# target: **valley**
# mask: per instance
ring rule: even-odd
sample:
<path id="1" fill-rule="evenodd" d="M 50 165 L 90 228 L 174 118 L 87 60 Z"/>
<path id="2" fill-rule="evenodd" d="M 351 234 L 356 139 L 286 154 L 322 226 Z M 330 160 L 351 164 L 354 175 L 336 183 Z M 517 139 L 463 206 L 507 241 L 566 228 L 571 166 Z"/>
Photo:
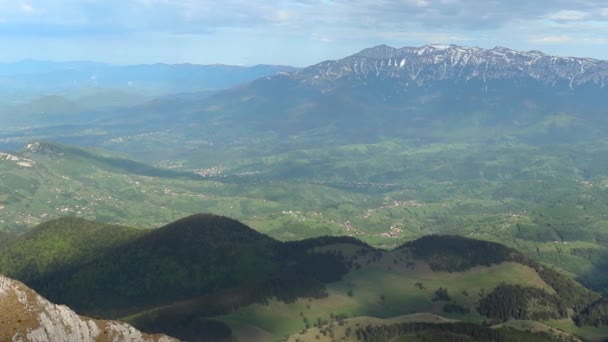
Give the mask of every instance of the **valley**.
<path id="1" fill-rule="evenodd" d="M 295 240 L 324 235 L 344 235 L 356 237 L 378 247 L 389 248 L 428 234 L 455 234 L 504 243 L 580 277 L 598 290 L 602 289 L 601 275 L 595 272 L 607 250 L 605 229 L 608 219 L 605 214 L 608 192 L 606 180 L 599 172 L 603 148 L 585 148 L 586 154 L 574 154 L 581 146 L 538 148 L 527 146 L 493 147 L 489 150 L 470 147 L 424 146 L 417 148 L 394 142 L 381 144 L 343 146 L 335 149 L 292 152 L 277 157 L 240 160 L 238 165 L 224 164 L 223 175 L 203 176 L 186 167 L 168 169 L 151 167 L 108 152 L 92 151 L 51 143 L 0 162 L 3 172 L 0 180 L 4 189 L 2 225 L 4 231 L 18 233 L 38 223 L 64 216 L 74 216 L 97 221 L 146 228 L 162 225 L 194 213 L 207 212 L 234 217 L 269 235 L 282 240 Z M 18 164 L 23 160 L 33 164 L 30 168 Z M 365 162 L 370 158 L 377 160 L 372 166 Z"/>
<path id="2" fill-rule="evenodd" d="M 54 303 L 68 305 L 74 312 L 97 318 L 121 320 L 148 334 L 161 333 L 188 341 L 249 341 L 306 341 L 432 341 L 445 339 L 519 341 L 600 341 L 608 336 L 606 311 L 608 236 L 608 144 L 604 80 L 608 72 L 606 61 L 555 57 L 538 52 L 431 45 L 417 48 L 373 47 L 339 60 L 322 62 L 305 68 L 270 66 L 243 68 L 185 66 L 94 67 L 101 74 L 107 73 L 106 91 L 81 89 L 73 94 L 66 82 L 55 96 L 29 95 L 19 104 L 0 97 L 5 113 L 0 139 L 0 274 L 20 281 Z M 123 72 L 132 76 L 153 75 L 141 88 L 125 89 Z M 93 70 L 87 65 L 77 67 L 85 76 Z M 170 69 L 177 79 L 158 77 Z"/>

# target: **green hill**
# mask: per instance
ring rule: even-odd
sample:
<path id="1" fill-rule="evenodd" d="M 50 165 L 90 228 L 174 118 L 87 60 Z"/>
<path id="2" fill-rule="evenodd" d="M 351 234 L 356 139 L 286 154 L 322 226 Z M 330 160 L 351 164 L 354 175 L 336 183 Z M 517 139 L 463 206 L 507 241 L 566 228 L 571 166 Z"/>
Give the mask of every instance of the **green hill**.
<path id="1" fill-rule="evenodd" d="M 276 296 L 285 300 L 305 295 L 323 295 L 323 282 L 339 278 L 346 270 L 342 257 L 325 252 L 311 253 L 306 245 L 285 245 L 250 228 L 235 220 L 213 215 L 194 215 L 133 238 L 88 263 L 33 280 L 29 284 L 48 297 L 86 313 L 105 316 L 139 311 L 157 305 L 241 287 L 240 293 L 247 294 L 233 304 L 238 306 Z"/>
<path id="2" fill-rule="evenodd" d="M 142 176 L 166 178 L 202 179 L 196 174 L 165 169 L 155 167 L 114 154 L 97 150 L 90 150 L 68 145 L 51 142 L 46 142 L 30 141 L 23 154 L 28 157 L 40 156 L 47 158 L 69 160 L 73 167 L 79 165 L 87 169 L 97 168 L 114 173 L 122 173 Z"/>
<path id="3" fill-rule="evenodd" d="M 58 271 L 83 265 L 107 253 L 113 249 L 138 236 L 143 235 L 146 231 L 120 226 L 102 224 L 72 217 L 66 217 L 40 224 L 27 232 L 8 241 L 0 249 L 0 273 L 20 280 L 24 282 L 30 282 Z"/>
<path id="4" fill-rule="evenodd" d="M 124 319 L 145 332 L 162 332 L 189 340 L 203 338 L 219 341 L 250 327 L 278 338 L 305 329 L 322 326 L 333 319 L 364 316 L 387 318 L 413 313 L 428 312 L 471 322 L 543 319 L 561 320 L 582 317 L 598 296 L 568 277 L 523 255 L 514 249 L 495 243 L 454 236 L 427 236 L 405 244 L 393 250 L 380 250 L 351 237 L 326 237 L 290 242 L 281 242 L 258 232 L 236 220 L 208 214 L 196 214 L 151 231 L 95 223 L 75 218 L 65 218 L 48 222 L 8 241 L 0 250 L 0 272 L 21 280 L 51 300 L 67 305 L 83 314 Z"/>
<path id="5" fill-rule="evenodd" d="M 258 232 L 234 219 L 198 213 L 157 229 L 145 231 L 69 218 L 47 222 L 16 238 L 0 249 L 0 271 L 22 280 L 51 300 L 68 305 L 79 312 L 90 315 L 125 319 L 146 332 L 163 332 L 186 339 L 208 336 L 212 340 L 227 337 L 251 325 L 278 338 L 338 317 L 372 316 L 386 318 L 417 312 L 429 312 L 474 322 L 492 319 L 503 321 L 514 319 L 568 319 L 599 297 L 566 276 L 527 258 L 515 250 L 496 243 L 453 236 L 428 236 L 405 244 L 391 251 L 377 249 L 351 237 L 325 237 L 292 242 L 281 242 Z"/>

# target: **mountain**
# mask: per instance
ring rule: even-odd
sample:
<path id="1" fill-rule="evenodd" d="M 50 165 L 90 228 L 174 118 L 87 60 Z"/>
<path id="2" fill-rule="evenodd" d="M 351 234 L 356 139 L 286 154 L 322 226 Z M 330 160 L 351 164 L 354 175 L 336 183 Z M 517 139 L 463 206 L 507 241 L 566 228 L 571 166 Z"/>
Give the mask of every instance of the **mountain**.
<path id="1" fill-rule="evenodd" d="M 28 60 L 14 63 L 0 63 L 0 123 L 4 132 L 0 132 L 0 146 L 13 149 L 25 142 L 22 137 L 27 136 L 26 140 L 35 137 L 42 138 L 50 136 L 69 137 L 73 135 L 97 143 L 117 137 L 116 133 L 125 131 L 123 120 L 144 109 L 159 110 L 163 106 L 156 106 L 155 98 L 170 102 L 193 97 L 201 99 L 220 90 L 232 87 L 262 77 L 296 71 L 295 67 L 272 65 L 243 66 L 180 64 L 116 65 L 88 62 L 49 62 Z M 129 133 L 141 132 L 141 126 L 130 127 Z M 120 121 L 108 128 L 106 123 Z M 89 134 L 83 134 L 74 130 L 86 130 Z"/>
<path id="2" fill-rule="evenodd" d="M 254 137 L 277 135 L 291 144 L 292 137 L 333 143 L 370 143 L 385 138 L 403 138 L 427 140 L 447 140 L 446 130 L 457 130 L 459 136 L 468 136 L 476 141 L 513 136 L 546 141 L 560 135 L 570 139 L 600 135 L 599 127 L 606 127 L 606 120 L 602 112 L 608 88 L 604 86 L 608 73 L 608 62 L 584 58 L 555 57 L 536 51 L 520 52 L 504 48 L 484 49 L 451 45 L 398 49 L 385 46 L 370 48 L 339 60 L 323 62 L 291 73 L 260 78 L 250 83 L 220 92 L 210 97 L 182 104 L 180 120 L 199 125 L 197 132 L 218 141 L 224 139 L 233 141 L 244 135 Z M 526 127 L 541 126 L 549 118 L 559 114 L 571 115 L 568 129 L 557 128 L 540 136 L 530 137 Z M 501 136 L 486 134 L 489 128 L 500 128 Z M 155 119 L 142 112 L 140 120 Z M 479 128 L 475 133 L 469 133 L 472 127 Z M 196 134 L 185 129 L 185 134 Z M 221 137 L 213 132 L 223 132 Z"/>
<path id="3" fill-rule="evenodd" d="M 266 65 L 258 65 L 249 67 L 226 65 L 166 64 L 117 65 L 89 62 L 57 62 L 28 60 L 19 62 L 0 64 L 0 96 L 17 92 L 27 93 L 54 92 L 67 93 L 90 89 L 130 89 L 160 94 L 198 91 L 210 89 L 223 89 L 258 78 L 284 72 L 292 72 L 298 69 L 290 66 Z"/>
<path id="4" fill-rule="evenodd" d="M 432 47 L 399 50 L 382 47 L 287 74 L 266 76 L 224 91 L 165 96 L 79 124 L 58 123 L 2 133 L 2 140 L 27 142 L 33 136 L 120 151 L 120 155 L 50 143 L 1 155 L 0 164 L 2 227 L 15 233 L 40 222 L 66 214 L 137 227 L 162 227 L 156 235 L 141 234 L 89 255 L 70 255 L 64 268 L 59 257 L 38 264 L 52 272 L 28 278 L 42 294 L 85 313 L 123 319 L 148 332 L 158 328 L 176 336 L 198 336 L 209 329 L 224 337 L 245 335 L 248 329 L 279 338 L 314 325 L 329 326 L 332 315 L 388 317 L 425 311 L 452 319 L 516 325 L 513 320 L 548 319 L 547 324 L 588 336 L 590 330 L 602 337 L 601 328 L 576 328 L 571 317 L 579 317 L 579 322 L 604 322 L 605 303 L 563 274 L 572 274 L 599 293 L 606 288 L 607 208 L 606 88 L 601 85 L 604 61 L 548 57 L 536 52 L 504 52 L 461 47 Z M 201 210 L 233 217 L 273 237 L 261 236 L 233 221 L 219 220 L 221 229 L 208 229 L 211 219 L 198 217 L 175 226 L 166 223 Z M 383 250 L 360 246 L 348 241 L 330 241 L 307 247 L 284 241 L 327 235 L 352 235 Z M 454 234 L 503 243 L 521 252 L 449 238 L 448 243 L 420 237 L 430 234 Z M 1 243 L 8 257 L 25 261 L 11 264 L 11 272 L 27 273 L 13 268 L 37 265 L 30 259 L 47 257 L 37 252 L 30 258 L 8 252 L 12 241 L 26 242 L 9 234 Z M 248 238 L 233 245 L 217 235 L 225 230 Z M 48 98 L 57 111 L 72 104 L 57 98 Z M 405 58 L 410 62 L 417 79 L 400 62 Z M 61 246 L 40 250 L 61 256 Z M 125 155 L 150 162 L 154 167 L 128 160 Z M 91 288 L 98 289 L 99 297 L 88 297 Z M 510 59 L 524 70 L 503 64 Z M 214 249 L 213 241 L 232 254 Z M 71 245 L 92 239 L 66 240 Z M 572 81 L 577 65 L 585 65 Z M 47 245 L 63 241 L 44 238 Z M 240 286 L 246 278 L 254 283 Z"/>
<path id="5" fill-rule="evenodd" d="M 608 62 L 586 58 L 551 56 L 538 51 L 521 52 L 504 48 L 484 49 L 452 45 L 394 48 L 381 44 L 338 60 L 322 62 L 302 69 L 280 70 L 272 67 L 251 73 L 247 81 L 219 84 L 215 87 L 195 87 L 190 85 L 209 78 L 205 73 L 230 73 L 231 67 L 220 66 L 166 65 L 115 67 L 128 77 L 130 68 L 144 80 L 162 74 L 172 92 L 189 91 L 194 93 L 178 96 L 164 96 L 137 104 L 108 109 L 103 113 L 78 110 L 87 106 L 74 100 L 62 101 L 56 98 L 44 98 L 50 107 L 65 108 L 65 114 L 53 116 L 53 126 L 34 129 L 22 123 L 20 131 L 0 132 L 0 140 L 23 141 L 23 136 L 35 137 L 91 146 L 97 146 L 154 157 L 154 151 L 180 151 L 186 141 L 192 149 L 251 143 L 260 150 L 277 145 L 285 149 L 353 143 L 373 143 L 387 138 L 412 140 L 426 142 L 460 140 L 480 142 L 515 138 L 536 144 L 554 143 L 560 139 L 577 142 L 599 137 L 608 125 L 604 113 Z M 145 134 L 165 134 L 168 138 L 161 141 Z M 213 93 L 199 91 L 209 88 L 222 89 Z M 32 100 L 31 108 L 38 108 L 37 100 Z M 82 114 L 78 116 L 66 114 L 75 111 Z M 48 117 L 35 111 L 40 118 Z"/>
<path id="6" fill-rule="evenodd" d="M 565 86 L 571 90 L 585 86 L 604 88 L 608 79 L 608 62 L 595 59 L 551 56 L 538 51 L 517 51 L 502 47 L 486 49 L 453 45 L 430 45 L 419 47 L 394 48 L 386 45 L 382 45 L 366 49 L 338 61 L 326 61 L 299 71 L 293 74 L 294 79 L 317 85 L 325 84 L 326 89 L 331 89 L 330 83 L 338 81 L 384 79 L 399 79 L 404 87 L 420 87 L 442 81 L 449 81 L 464 84 L 480 81 L 484 86 L 481 90 L 488 91 L 493 81 L 509 81 L 516 85 L 521 86 L 527 82 L 537 82 L 548 87 L 561 87 Z"/>
<path id="7" fill-rule="evenodd" d="M 39 342 L 52 341 L 87 342 L 104 341 L 170 342 L 178 340 L 165 336 L 144 334 L 127 324 L 119 322 L 98 320 L 79 316 L 67 307 L 53 304 L 48 301 L 22 283 L 0 275 L 0 341 L 35 341 Z"/>

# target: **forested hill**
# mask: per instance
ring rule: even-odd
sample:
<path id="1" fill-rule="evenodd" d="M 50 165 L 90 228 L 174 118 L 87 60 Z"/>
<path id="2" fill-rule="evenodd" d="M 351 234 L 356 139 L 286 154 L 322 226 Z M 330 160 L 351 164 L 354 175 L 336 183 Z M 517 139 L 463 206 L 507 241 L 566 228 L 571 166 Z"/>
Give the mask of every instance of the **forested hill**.
<path id="1" fill-rule="evenodd" d="M 2 273 L 26 282 L 32 281 L 66 268 L 72 268 L 80 266 L 95 259 L 130 240 L 145 233 L 143 230 L 120 226 L 103 224 L 72 217 L 65 217 L 40 224 L 20 236 L 12 236 L 0 250 L 0 269 Z"/>
<path id="2" fill-rule="evenodd" d="M 132 324 L 147 332 L 162 332 L 182 338 L 193 338 L 207 333 L 204 329 L 216 329 L 230 335 L 230 329 L 221 322 L 211 320 L 199 326 L 199 319 L 214 319 L 252 305 L 261 305 L 277 300 L 284 305 L 298 302 L 299 298 L 321 301 L 333 298 L 354 298 L 355 302 L 366 301 L 352 292 L 352 280 L 367 274 L 378 281 L 378 292 L 392 276 L 402 277 L 407 282 L 420 280 L 416 294 L 430 311 L 436 301 L 444 302 L 445 312 L 466 314 L 472 310 L 487 318 L 503 322 L 509 319 L 568 318 L 574 313 L 594 311 L 594 320 L 598 315 L 598 309 L 584 309 L 600 297 L 566 276 L 527 258 L 517 251 L 499 244 L 454 236 L 428 236 L 408 243 L 392 251 L 379 250 L 351 237 L 324 237 L 293 242 L 280 242 L 230 218 L 198 213 L 156 229 L 144 231 L 125 227 L 105 225 L 74 218 L 65 218 L 45 223 L 20 236 L 10 239 L 0 250 L 0 273 L 19 279 L 54 302 L 66 304 L 80 313 L 110 318 L 118 318 L 133 315 Z M 443 280 L 451 273 L 464 278 L 468 288 L 484 284 L 478 297 L 462 298 L 454 301 L 447 289 L 465 292 L 466 288 L 453 288 L 448 281 L 438 289 L 429 289 L 434 296 L 425 299 L 424 284 L 430 273 Z M 520 278 L 499 273 L 482 283 L 477 277 L 486 277 L 485 272 L 496 272 L 499 266 L 535 279 Z M 528 304 L 543 301 L 542 309 Z M 385 312 L 400 313 L 392 309 Z"/>
<path id="3" fill-rule="evenodd" d="M 132 234 L 125 228 L 123 233 L 114 229 L 112 235 L 123 242 L 109 245 L 94 258 L 82 258 L 79 264 L 72 262 L 64 263 L 60 268 L 51 262 L 41 264 L 37 276 L 33 275 L 28 263 L 21 263 L 21 267 L 11 266 L 19 262 L 19 250 L 39 239 L 34 233 L 34 241 L 24 235 L 19 244 L 6 246 L 0 253 L 0 264 L 7 265 L 2 271 L 10 275 L 21 276 L 25 274 L 29 284 L 53 300 L 68 304 L 76 309 L 93 314 L 106 314 L 113 312 L 139 310 L 150 306 L 207 294 L 248 284 L 260 289 L 268 288 L 270 292 L 257 291 L 255 300 L 261 300 L 268 296 L 295 298 L 301 295 L 323 295 L 323 282 L 337 279 L 348 270 L 343 256 L 327 253 L 308 253 L 310 245 L 298 243 L 289 246 L 257 232 L 237 221 L 219 216 L 201 214 L 191 216 L 143 234 Z M 94 231 L 82 229 L 76 235 L 83 234 L 76 240 L 85 241 L 92 239 L 90 243 L 82 242 L 81 248 L 100 241 L 93 242 Z M 62 250 L 59 246 L 31 257 L 45 259 L 49 255 L 62 255 Z M 55 244 L 61 245 L 62 233 L 57 231 Z M 331 238 L 327 243 L 337 243 L 341 238 Z M 316 246 L 324 243 L 322 239 L 311 243 Z M 61 225 L 61 221 L 55 221 L 53 225 Z M 39 227 L 33 231 L 46 230 Z M 71 219 L 66 222 L 76 222 Z"/>

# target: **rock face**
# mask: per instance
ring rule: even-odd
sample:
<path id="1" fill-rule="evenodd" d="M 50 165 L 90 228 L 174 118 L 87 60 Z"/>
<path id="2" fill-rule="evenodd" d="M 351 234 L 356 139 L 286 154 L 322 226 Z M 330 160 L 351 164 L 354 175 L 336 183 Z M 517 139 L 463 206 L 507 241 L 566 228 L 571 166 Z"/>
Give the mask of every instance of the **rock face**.
<path id="1" fill-rule="evenodd" d="M 296 72 L 293 76 L 303 82 L 317 84 L 339 80 L 350 79 L 398 78 L 407 81 L 409 86 L 421 86 L 430 82 L 453 80 L 465 81 L 478 80 L 484 83 L 497 80 L 530 81 L 549 86 L 563 86 L 571 89 L 589 85 L 602 88 L 608 83 L 608 62 L 594 59 L 551 56 L 538 51 L 517 51 L 501 47 L 486 49 L 453 45 L 430 45 L 419 47 L 392 48 L 386 44 L 366 49 L 358 53 L 340 60 L 323 62 Z"/>
<path id="2" fill-rule="evenodd" d="M 175 342 L 179 340 L 162 335 L 146 335 L 127 324 L 121 322 L 97 320 L 79 316 L 67 307 L 51 303 L 20 282 L 0 276 L 0 341 L 47 342 L 111 342 L 115 341 L 144 342 Z"/>
<path id="3" fill-rule="evenodd" d="M 22 167 L 30 168 L 34 166 L 36 162 L 30 159 L 25 158 L 17 156 L 12 154 L 0 152 L 0 160 L 11 161 Z"/>
<path id="4" fill-rule="evenodd" d="M 55 148 L 50 144 L 36 141 L 30 141 L 26 146 L 25 152 L 36 154 L 34 153 L 45 154 L 51 154 L 55 152 Z"/>

